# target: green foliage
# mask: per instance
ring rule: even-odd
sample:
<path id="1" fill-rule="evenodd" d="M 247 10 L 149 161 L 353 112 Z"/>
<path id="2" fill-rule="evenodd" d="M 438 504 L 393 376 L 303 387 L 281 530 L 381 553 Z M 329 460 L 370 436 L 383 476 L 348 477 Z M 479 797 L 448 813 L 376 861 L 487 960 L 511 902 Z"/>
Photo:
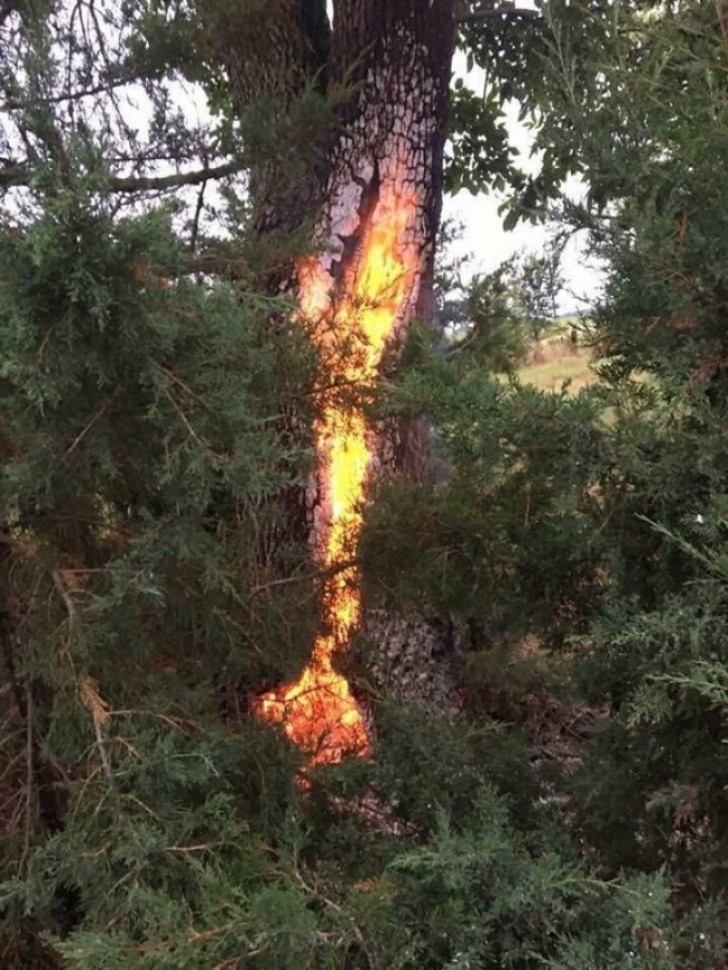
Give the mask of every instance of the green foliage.
<path id="1" fill-rule="evenodd" d="M 538 340 L 558 316 L 558 298 L 564 287 L 564 280 L 560 268 L 561 251 L 554 247 L 542 255 L 529 254 L 521 260 L 519 268 L 518 288 L 524 314 L 530 323 L 533 339 Z"/>
<path id="2" fill-rule="evenodd" d="M 530 631 L 559 642 L 565 631 L 575 629 L 600 595 L 601 540 L 593 525 L 601 507 L 590 488 L 601 467 L 606 431 L 600 425 L 603 402 L 599 392 L 587 389 L 578 395 L 544 393 L 511 380 L 500 381 L 482 367 L 493 356 L 487 349 L 482 356 L 478 335 L 447 359 L 420 343 L 419 355 L 411 354 L 412 369 L 403 372 L 400 386 L 382 406 L 400 408 L 412 415 L 428 414 L 436 425 L 436 445 L 449 473 L 447 488 L 436 482 L 424 487 L 399 483 L 382 486 L 368 513 L 362 551 L 368 570 L 391 593 L 422 608 L 467 620 L 490 642 L 505 634 L 516 640 Z"/>
<path id="3" fill-rule="evenodd" d="M 503 364 L 475 325 L 453 355 L 442 357 L 419 336 L 403 357 L 409 369 L 382 403 L 383 409 L 430 416 L 447 475 L 424 487 L 384 485 L 369 513 L 363 550 L 369 573 L 396 600 L 451 617 L 465 634 L 464 678 L 466 711 L 479 718 L 497 715 L 522 722 L 533 740 L 534 697 L 576 697 L 592 711 L 591 729 L 568 746 L 569 773 L 544 771 L 564 800 L 582 854 L 612 878 L 625 870 L 667 880 L 677 912 L 637 948 L 653 964 L 714 968 L 725 960 L 726 755 L 725 502 L 725 289 L 724 258 L 725 28 L 721 12 L 699 3 L 648 11 L 650 5 L 624 4 L 606 8 L 575 4 L 557 20 L 554 5 L 542 97 L 543 124 L 539 138 L 553 177 L 581 168 L 589 180 L 584 202 L 564 204 L 562 214 L 572 227 L 589 231 L 594 251 L 607 265 L 607 285 L 593 321 L 599 383 L 573 396 L 545 394 L 491 377 Z M 552 961 L 555 966 L 599 966 L 609 949 L 580 935 Z M 537 639 L 536 657 L 530 663 L 519 645 L 526 634 Z M 492 694 L 508 690 L 510 703 L 493 705 Z M 473 325 L 463 302 L 461 319 Z"/>
<path id="4" fill-rule="evenodd" d="M 595 625 L 581 670 L 591 699 L 610 698 L 614 713 L 597 738 L 592 762 L 586 762 L 580 783 L 590 790 L 584 791 L 583 824 L 601 846 L 601 851 L 617 866 L 661 857 L 682 873 L 685 891 L 708 897 L 724 888 L 728 810 L 728 760 L 725 742 L 726 611 L 725 607 L 724 536 L 716 546 L 706 537 L 700 542 L 706 551 L 687 546 L 703 563 L 695 580 L 663 600 L 659 609 L 648 613 L 617 607 Z M 712 519 L 713 526 L 724 529 L 721 519 Z M 594 778 L 597 765 L 602 782 Z"/>
<path id="5" fill-rule="evenodd" d="M 50 581 L 49 569 L 67 570 L 101 629 L 111 616 L 126 614 L 132 655 L 141 661 L 156 642 L 142 632 L 154 615 L 174 617 L 192 654 L 201 642 L 222 659 L 246 626 L 238 607 L 240 593 L 256 581 L 245 533 L 231 527 L 238 517 L 248 518 L 248 529 L 275 529 L 274 510 L 265 511 L 266 497 L 303 481 L 309 466 L 308 442 L 288 443 L 278 415 L 306 385 L 305 348 L 286 327 L 272 335 L 266 319 L 271 305 L 223 286 L 211 289 L 183 278 L 168 283 L 168 275 L 175 272 L 175 246 L 162 213 L 112 224 L 106 215 L 73 199 L 62 203 L 18 238 L 6 232 L 0 253 L 4 276 L 2 309 L 4 433 L 3 502 L 13 513 L 8 522 L 19 541 L 20 574 L 11 576 L 11 593 Z M 218 602 L 218 619 L 197 624 L 192 590 Z"/>
<path id="6" fill-rule="evenodd" d="M 595 316 L 596 335 L 606 359 L 598 368 L 605 385 L 608 453 L 597 482 L 604 518 L 604 569 L 612 584 L 607 609 L 595 616 L 588 634 L 575 643 L 578 682 L 588 702 L 606 711 L 571 785 L 578 829 L 604 863 L 612 868 L 668 866 L 681 904 L 698 925 L 707 900 L 716 910 L 725 905 L 725 711 L 722 691 L 725 657 L 725 280 L 722 255 L 726 232 L 723 154 L 726 128 L 725 29 L 722 10 L 708 5 L 688 3 L 649 12 L 627 3 L 606 11 L 582 8 L 584 36 L 563 34 L 559 57 L 551 61 L 554 85 L 542 137 L 559 147 L 558 131 L 570 130 L 569 149 L 589 176 L 586 200 L 565 210 L 574 225 L 590 231 L 594 249 L 609 265 L 605 297 Z M 705 952 L 692 951 L 689 965 L 713 967 L 725 958 L 725 938 L 704 929 Z M 584 37 L 600 37 L 593 64 L 581 51 Z"/>
<path id="7" fill-rule="evenodd" d="M 661 877 L 615 888 L 592 878 L 551 851 L 537 848 L 512 833 L 502 805 L 491 790 L 484 787 L 478 794 L 474 818 L 465 830 L 442 813 L 431 844 L 396 857 L 388 869 L 399 892 L 403 924 L 418 926 L 414 943 L 419 963 L 404 963 L 400 966 L 463 968 L 526 968 L 539 965 L 558 968 L 670 967 L 667 943 L 661 952 L 640 954 L 641 941 L 653 932 L 658 940 L 666 921 L 669 891 Z"/>
<path id="8" fill-rule="evenodd" d="M 515 150 L 510 144 L 501 101 L 496 96 L 482 97 L 474 93 L 461 79 L 457 79 L 452 91 L 450 118 L 450 139 L 447 150 L 446 165 L 446 186 L 448 191 L 454 193 L 465 189 L 474 194 L 487 189 L 500 191 L 521 179 L 514 162 Z"/>
<path id="9" fill-rule="evenodd" d="M 462 17 L 457 34 L 457 47 L 465 56 L 466 71 L 469 75 L 475 66 L 485 71 L 482 97 L 473 94 L 461 79 L 456 80 L 452 94 L 452 110 L 450 118 L 450 144 L 446 167 L 446 183 L 449 190 L 467 189 L 472 193 L 510 188 L 525 197 L 533 194 L 533 185 L 516 163 L 517 151 L 511 144 L 506 120 L 508 104 L 516 99 L 522 103 L 521 120 L 527 115 L 543 82 L 542 58 L 550 26 L 540 12 L 541 3 L 536 4 L 537 10 L 523 10 L 517 5 L 497 11 L 492 4 L 468 0 L 457 6 Z"/>
<path id="10" fill-rule="evenodd" d="M 468 290 L 464 319 L 460 322 L 467 328 L 463 340 L 467 342 L 469 349 L 479 357 L 490 371 L 511 373 L 523 362 L 528 351 L 527 342 L 527 322 L 522 313 L 519 303 L 520 290 L 512 275 L 513 265 L 508 260 L 491 273 L 483 276 L 476 276 L 471 282 Z M 457 344 L 451 352 L 457 353 Z"/>
<path id="11" fill-rule="evenodd" d="M 5 955 L 26 967 L 33 945 L 12 957 L 21 933 L 43 933 L 69 966 L 193 966 L 231 951 L 220 913 L 242 922 L 237 945 L 287 953 L 296 930 L 285 926 L 261 943 L 259 909 L 272 903 L 243 889 L 267 865 L 263 840 L 281 825 L 293 794 L 294 760 L 267 732 L 232 730 L 252 686 L 292 675 L 306 655 L 315 623 L 315 592 L 295 574 L 309 572 L 307 548 L 283 528 L 286 495 L 306 481 L 312 460 L 308 432 L 294 437 L 284 417 L 294 404 L 303 419 L 310 400 L 316 359 L 302 329 L 272 322 L 271 314 L 288 307 L 244 290 L 194 280 L 184 273 L 183 255 L 164 209 L 122 219 L 81 191 L 45 197 L 43 211 L 19 230 L 6 224 L 0 234 L 1 445 L 3 659 L 8 690 L 3 696 L 3 746 L 9 755 L 2 782 Z M 70 928 L 79 933 L 61 945 Z"/>
<path id="12" fill-rule="evenodd" d="M 561 250 L 554 245 L 542 255 L 518 254 L 501 263 L 496 269 L 486 274 L 475 274 L 467 278 L 469 257 L 453 257 L 450 246 L 463 230 L 462 226 L 447 221 L 441 230 L 439 242 L 441 249 L 435 280 L 438 305 L 438 324 L 444 331 L 447 353 L 456 353 L 464 346 L 487 370 L 498 373 L 513 373 L 533 350 L 533 343 L 541 338 L 556 320 L 558 299 L 564 285 L 560 269 Z"/>

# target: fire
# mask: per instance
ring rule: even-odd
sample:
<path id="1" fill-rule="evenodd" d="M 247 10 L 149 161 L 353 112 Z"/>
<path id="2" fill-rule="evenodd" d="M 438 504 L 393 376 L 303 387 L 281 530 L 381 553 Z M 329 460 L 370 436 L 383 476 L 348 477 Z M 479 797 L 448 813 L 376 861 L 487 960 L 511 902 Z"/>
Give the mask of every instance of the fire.
<path id="1" fill-rule="evenodd" d="M 363 524 L 360 509 L 371 455 L 365 418 L 358 405 L 330 396 L 315 430 L 318 456 L 323 472 L 327 522 L 315 534 L 316 552 L 323 567 L 332 570 L 322 592 L 322 611 L 327 631 L 317 637 L 309 663 L 295 682 L 262 695 L 258 702 L 258 714 L 271 722 L 282 723 L 287 736 L 309 755 L 309 765 L 339 762 L 346 753 L 365 757 L 370 747 L 366 722 L 345 677 L 334 669 L 334 656 L 346 647 L 360 619 L 361 603 L 358 569 L 349 563 Z M 375 380 L 386 344 L 414 286 L 417 267 L 407 256 L 417 210 L 414 197 L 404 197 L 392 188 L 383 191 L 364 231 L 361 248 L 337 302 L 331 306 L 331 278 L 320 260 L 311 260 L 298 267 L 302 312 L 309 318 L 325 321 L 320 347 L 332 366 L 337 385 L 356 388 Z"/>

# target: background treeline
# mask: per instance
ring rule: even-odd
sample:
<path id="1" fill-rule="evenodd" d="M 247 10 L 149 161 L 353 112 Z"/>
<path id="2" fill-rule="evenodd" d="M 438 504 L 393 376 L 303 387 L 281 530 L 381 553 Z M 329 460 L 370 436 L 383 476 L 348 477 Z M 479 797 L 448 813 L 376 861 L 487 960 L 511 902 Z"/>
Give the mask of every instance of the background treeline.
<path id="1" fill-rule="evenodd" d="M 112 128 L 71 139 L 73 156 L 57 152 L 49 93 L 66 78 L 42 29 L 3 56 L 3 96 L 20 71 L 26 86 L 11 108 L 33 148 L 33 177 L 5 203 L 0 226 L 0 642 L 3 674 L 0 690 L 0 965 L 9 970 L 178 970 L 315 967 L 348 970 L 716 970 L 725 965 L 728 838 L 728 190 L 728 15 L 719 4 L 570 4 L 537 47 L 530 105 L 537 110 L 545 175 L 527 184 L 515 177 L 514 214 L 550 212 L 563 233 L 583 232 L 607 268 L 606 288 L 581 337 L 594 345 L 595 379 L 576 393 L 538 391 L 517 376 L 524 346 L 549 316 L 533 276 L 556 277 L 551 262 L 528 266 L 518 300 L 506 270 L 456 292 L 443 264 L 442 333 L 416 328 L 372 412 L 426 417 L 432 423 L 437 472 L 429 483 L 381 485 L 371 497 L 360 551 L 367 593 L 440 619 L 450 629 L 461 711 L 455 720 L 393 701 L 369 681 L 363 636 L 345 662 L 375 724 L 371 758 L 315 771 L 305 791 L 295 781 L 303 756 L 249 713 L 251 696 L 298 673 L 316 629 L 316 582 L 305 537 L 287 530 L 289 500 L 313 468 L 311 429 L 327 375 L 287 301 L 263 296 L 263 280 L 279 257 L 249 236 L 244 205 L 228 185 L 215 202 L 227 237 L 217 241 L 184 193 L 146 204 L 114 194 L 105 158 L 124 133 Z M 152 8 L 135 22 L 135 64 L 160 52 Z M 572 170 L 583 175 L 587 195 L 578 203 L 556 198 L 554 187 Z M 305 102 L 309 125 L 325 124 L 326 106 Z M 145 148 L 163 157 L 161 120 Z M 181 147 L 182 120 L 163 134 Z M 233 130 L 222 106 L 218 134 Z"/>

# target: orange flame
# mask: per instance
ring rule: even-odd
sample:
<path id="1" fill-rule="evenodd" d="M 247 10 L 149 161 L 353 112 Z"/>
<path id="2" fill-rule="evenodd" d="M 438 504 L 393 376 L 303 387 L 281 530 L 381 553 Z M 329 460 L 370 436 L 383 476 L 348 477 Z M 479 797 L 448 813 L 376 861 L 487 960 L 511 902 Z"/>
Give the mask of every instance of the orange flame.
<path id="1" fill-rule="evenodd" d="M 360 508 L 370 456 L 365 418 L 357 405 L 330 398 L 315 429 L 318 455 L 324 470 L 324 491 L 328 513 L 328 524 L 315 537 L 321 565 L 336 570 L 323 588 L 323 611 L 328 631 L 316 637 L 311 660 L 295 682 L 262 695 L 257 704 L 260 717 L 282 725 L 288 737 L 309 755 L 309 765 L 339 762 L 346 753 L 366 757 L 370 748 L 366 722 L 345 677 L 334 669 L 334 654 L 345 648 L 360 618 L 361 599 L 357 566 L 347 564 L 362 527 Z M 363 244 L 342 296 L 332 310 L 330 303 L 331 279 L 319 260 L 307 261 L 298 268 L 302 311 L 307 317 L 324 320 L 328 325 L 320 342 L 332 365 L 337 384 L 358 387 L 374 380 L 387 342 L 413 288 L 417 267 L 407 253 L 417 209 L 415 197 L 403 197 L 392 188 L 383 191 L 363 235 Z"/>

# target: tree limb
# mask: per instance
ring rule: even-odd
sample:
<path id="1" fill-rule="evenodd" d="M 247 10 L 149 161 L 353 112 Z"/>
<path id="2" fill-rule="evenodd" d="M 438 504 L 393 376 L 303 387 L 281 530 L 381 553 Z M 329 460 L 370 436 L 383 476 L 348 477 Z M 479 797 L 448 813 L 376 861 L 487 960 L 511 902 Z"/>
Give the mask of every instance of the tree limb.
<path id="1" fill-rule="evenodd" d="M 197 171 L 179 173 L 157 177 L 151 176 L 110 177 L 107 182 L 108 192 L 162 191 L 184 186 L 199 185 L 213 179 L 222 178 L 238 173 L 245 167 L 239 160 L 212 167 L 206 167 Z"/>
<path id="2" fill-rule="evenodd" d="M 9 188 L 15 186 L 22 186 L 28 184 L 30 177 L 30 170 L 27 165 L 19 163 L 9 162 L 0 169 L 0 188 Z"/>
<path id="3" fill-rule="evenodd" d="M 44 97 L 40 100 L 43 106 L 83 100 L 82 99 L 110 93 L 114 89 L 133 84 L 141 79 L 142 75 L 130 73 L 111 80 L 106 80 L 90 87 L 64 91 L 56 95 Z M 3 102 L 0 106 L 0 110 L 4 111 L 21 110 L 28 107 L 28 101 L 15 98 Z M 0 27 L 2 27 L 2 13 L 4 8 L 0 6 Z"/>
<path id="4" fill-rule="evenodd" d="M 180 187 L 199 185 L 213 179 L 223 178 L 240 172 L 245 167 L 239 160 L 215 166 L 189 172 L 174 173 L 166 176 L 111 176 L 107 179 L 104 190 L 109 193 L 131 193 L 139 191 L 164 191 Z M 26 163 L 10 163 L 0 169 L 0 189 L 18 186 L 26 186 L 30 184 L 34 172 Z"/>

